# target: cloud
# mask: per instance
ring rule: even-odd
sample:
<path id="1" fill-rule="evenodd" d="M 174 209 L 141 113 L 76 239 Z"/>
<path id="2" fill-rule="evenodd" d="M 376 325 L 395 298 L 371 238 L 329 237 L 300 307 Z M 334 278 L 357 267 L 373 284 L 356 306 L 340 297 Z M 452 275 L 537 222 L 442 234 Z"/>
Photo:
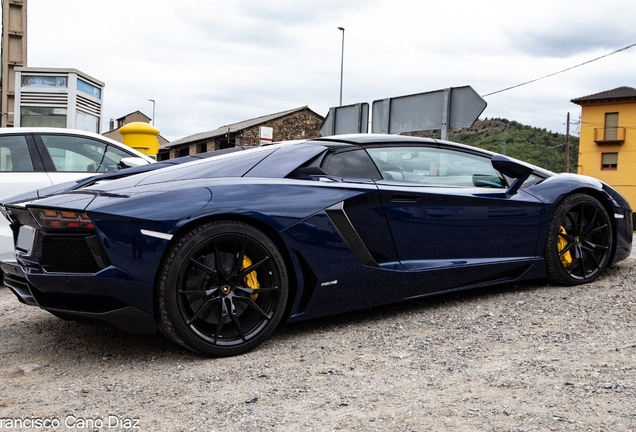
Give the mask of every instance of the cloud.
<path id="1" fill-rule="evenodd" d="M 636 42 L 636 32 L 629 31 L 617 32 L 610 29 L 599 29 L 592 34 L 581 34 L 580 29 L 568 29 L 564 31 L 538 33 L 527 35 L 514 37 L 514 42 L 513 46 L 531 56 L 561 58 L 566 58 L 581 54 L 592 54 L 601 51 L 607 53 L 626 46 Z"/>
<path id="2" fill-rule="evenodd" d="M 586 0 L 536 0 L 532 2 L 446 0 L 435 3 L 412 0 L 272 0 L 192 0 L 170 1 L 90 0 L 29 0 L 28 35 L 29 66 L 76 68 L 105 82 L 104 123 L 139 109 L 148 115 L 153 107 L 148 99 L 156 99 L 156 127 L 170 140 L 246 119 L 306 105 L 322 115 L 338 103 L 342 33 L 337 27 L 345 27 L 343 103 L 350 104 L 470 84 L 481 95 L 556 72 L 635 42 L 636 3 L 624 1 L 603 4 Z M 636 52 L 627 51 L 546 80 L 489 97 L 485 117 L 499 116 L 546 128 L 574 108 L 569 99 L 633 83 L 636 72 Z"/>
<path id="3" fill-rule="evenodd" d="M 628 1 L 594 2 L 590 1 L 575 2 L 567 1 L 553 2 L 542 0 L 521 5 L 517 14 L 512 14 L 509 22 L 502 25 L 503 31 L 511 46 L 529 56 L 563 58 L 584 54 L 612 51 L 636 42 L 636 29 L 633 25 L 633 17 L 636 13 L 636 3 Z"/>

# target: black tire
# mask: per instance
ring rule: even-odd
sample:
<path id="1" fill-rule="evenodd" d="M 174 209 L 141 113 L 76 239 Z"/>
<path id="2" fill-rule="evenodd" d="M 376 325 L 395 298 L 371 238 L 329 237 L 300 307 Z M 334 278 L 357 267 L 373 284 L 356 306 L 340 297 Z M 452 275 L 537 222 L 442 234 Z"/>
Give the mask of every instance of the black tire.
<path id="1" fill-rule="evenodd" d="M 545 248 L 545 261 L 548 278 L 557 284 L 566 285 L 576 285 L 590 282 L 596 279 L 609 264 L 613 246 L 613 229 L 608 213 L 601 203 L 596 199 L 586 194 L 578 193 L 567 197 L 558 205 L 550 223 Z"/>
<path id="2" fill-rule="evenodd" d="M 167 252 L 158 281 L 156 296 L 157 323 L 159 328 L 171 341 L 206 355 L 218 357 L 237 355 L 249 351 L 264 341 L 275 329 L 283 316 L 288 296 L 288 277 L 284 261 L 276 246 L 264 233 L 249 225 L 240 222 L 223 221 L 204 224 L 181 236 Z M 251 260 L 251 264 L 247 263 L 244 258 Z"/>

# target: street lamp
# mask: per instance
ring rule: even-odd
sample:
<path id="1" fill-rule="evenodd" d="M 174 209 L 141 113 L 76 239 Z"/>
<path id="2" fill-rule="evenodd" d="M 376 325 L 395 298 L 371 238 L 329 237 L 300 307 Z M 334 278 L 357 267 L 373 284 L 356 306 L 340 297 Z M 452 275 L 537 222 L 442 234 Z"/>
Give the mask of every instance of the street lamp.
<path id="1" fill-rule="evenodd" d="M 340 101 L 339 106 L 342 106 L 342 98 L 343 78 L 343 71 L 344 51 L 344 44 L 345 28 L 341 27 L 337 28 L 342 31 L 342 41 L 341 62 L 341 67 L 340 88 Z"/>
<path id="2" fill-rule="evenodd" d="M 153 99 L 148 99 L 148 101 L 151 101 L 153 106 L 152 115 L 152 124 L 154 127 L 155 113 L 155 100 Z"/>

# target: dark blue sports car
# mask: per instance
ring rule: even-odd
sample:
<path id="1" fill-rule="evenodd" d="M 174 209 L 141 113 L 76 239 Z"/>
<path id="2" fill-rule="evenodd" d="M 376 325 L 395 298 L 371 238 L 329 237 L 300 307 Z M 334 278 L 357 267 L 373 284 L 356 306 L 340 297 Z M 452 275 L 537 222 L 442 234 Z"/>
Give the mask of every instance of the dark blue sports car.
<path id="1" fill-rule="evenodd" d="M 281 321 L 291 322 L 445 292 L 544 277 L 558 284 L 573 285 L 593 281 L 607 266 L 629 257 L 632 239 L 632 209 L 616 190 L 593 178 L 569 174 L 555 174 L 509 158 L 459 144 L 429 139 L 369 134 L 314 139 L 230 152 L 191 162 L 163 167 L 144 167 L 145 172 L 92 179 L 53 195 L 39 198 L 13 197 L 0 207 L 14 228 L 16 257 L 24 277 L 5 277 L 6 283 L 23 303 L 34 304 L 60 317 L 82 321 L 105 321 L 133 333 L 153 333 L 157 328 L 173 342 L 207 355 L 226 356 L 247 352 L 267 338 Z"/>

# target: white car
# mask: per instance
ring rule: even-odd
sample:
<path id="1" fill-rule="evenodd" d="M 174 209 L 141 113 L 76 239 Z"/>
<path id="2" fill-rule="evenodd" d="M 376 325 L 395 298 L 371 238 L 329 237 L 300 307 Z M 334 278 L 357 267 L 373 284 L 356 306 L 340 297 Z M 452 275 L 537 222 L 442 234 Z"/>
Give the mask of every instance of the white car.
<path id="1" fill-rule="evenodd" d="M 0 202 L 6 197 L 57 184 L 90 176 L 96 174 L 144 164 L 153 163 L 153 159 L 121 143 L 97 134 L 77 130 L 57 128 L 0 128 Z M 13 236 L 7 220 L 0 216 L 0 260 L 12 258 L 14 245 Z"/>

